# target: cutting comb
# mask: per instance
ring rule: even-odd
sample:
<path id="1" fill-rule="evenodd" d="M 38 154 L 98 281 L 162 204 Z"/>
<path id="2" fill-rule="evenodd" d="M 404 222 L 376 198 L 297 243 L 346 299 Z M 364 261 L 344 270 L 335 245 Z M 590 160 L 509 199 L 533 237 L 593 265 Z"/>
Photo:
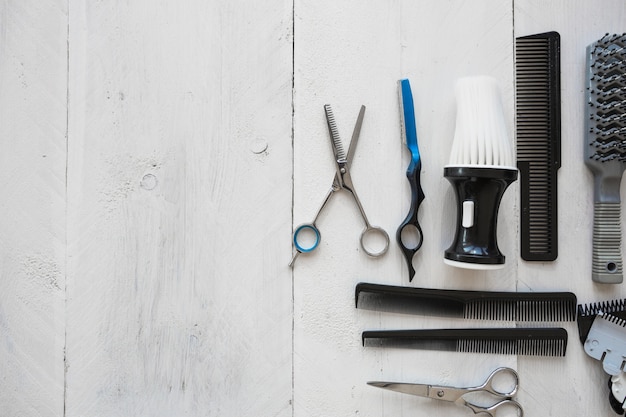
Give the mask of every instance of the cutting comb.
<path id="1" fill-rule="evenodd" d="M 517 166 L 520 171 L 520 214 L 521 256 L 525 261 L 554 261 L 558 254 L 557 205 L 557 171 L 560 167 L 561 124 L 560 111 L 560 35 L 556 32 L 549 32 L 517 38 L 515 43 L 516 61 L 516 116 Z"/>
<path id="2" fill-rule="evenodd" d="M 365 331 L 362 335 L 363 345 L 367 347 L 389 347 L 461 352 L 540 356 L 565 356 L 567 341 L 567 333 L 565 329 L 559 328 L 470 328 L 468 329 L 438 329 Z"/>
<path id="3" fill-rule="evenodd" d="M 587 101 L 585 126 L 586 134 L 584 150 L 586 166 L 594 173 L 594 220 L 592 266 L 592 281 L 602 283 L 619 283 L 623 282 L 621 246 L 621 211 L 620 186 L 623 173 L 626 165 L 626 35 L 607 35 L 587 47 Z"/>
<path id="4" fill-rule="evenodd" d="M 361 308 L 380 311 L 472 319 L 538 322 L 559 321 L 573 321 L 576 316 L 577 298 L 572 292 L 529 292 L 525 293 L 515 292 L 469 291 L 417 288 L 382 285 L 378 284 L 360 283 L 356 285 L 355 296 L 357 308 Z"/>

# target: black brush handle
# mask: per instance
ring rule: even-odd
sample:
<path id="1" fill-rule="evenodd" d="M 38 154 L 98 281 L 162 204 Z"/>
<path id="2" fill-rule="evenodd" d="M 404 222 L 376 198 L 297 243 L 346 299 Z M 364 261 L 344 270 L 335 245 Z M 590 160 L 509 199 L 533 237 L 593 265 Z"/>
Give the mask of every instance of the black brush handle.
<path id="1" fill-rule="evenodd" d="M 409 275 L 409 282 L 413 279 L 415 272 L 412 262 L 414 256 L 420 248 L 423 242 L 423 236 L 421 227 L 418 221 L 418 215 L 419 207 L 425 198 L 420 182 L 421 160 L 416 162 L 412 160 L 408 168 L 406 173 L 411 189 L 411 205 L 408 214 L 403 222 L 398 228 L 396 234 L 396 239 L 401 249 L 407 264 Z M 417 234 L 417 241 L 415 245 L 407 245 L 403 239 L 403 232 Z"/>

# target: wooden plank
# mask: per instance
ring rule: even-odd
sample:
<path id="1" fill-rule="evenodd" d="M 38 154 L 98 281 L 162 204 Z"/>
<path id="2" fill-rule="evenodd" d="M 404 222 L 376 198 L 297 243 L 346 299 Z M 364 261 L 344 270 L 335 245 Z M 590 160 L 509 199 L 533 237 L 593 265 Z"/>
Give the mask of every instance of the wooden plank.
<path id="1" fill-rule="evenodd" d="M 26 1 L 4 2 L 0 9 L 0 26 L 3 30 L 0 51 L 0 193 L 3 197 L 0 212 L 0 393 L 0 414 L 7 416 L 63 416 L 64 347 L 65 233 L 65 193 L 67 62 L 67 11 L 65 1 Z"/>
<path id="2" fill-rule="evenodd" d="M 378 260 L 366 257 L 357 243 L 363 224 L 350 197 L 339 194 L 328 206 L 318 222 L 323 240 L 315 252 L 299 258 L 294 269 L 295 300 L 294 349 L 295 415 L 409 415 L 442 416 L 457 412 L 456 406 L 387 392 L 365 385 L 368 380 L 392 380 L 460 384 L 480 383 L 496 366 L 516 365 L 516 357 L 368 348 L 361 347 L 361 330 L 370 329 L 457 327 L 470 324 L 449 320 L 378 313 L 354 309 L 354 286 L 359 281 L 438 288 L 515 290 L 517 245 L 515 219 L 511 216 L 518 192 L 515 185 L 504 195 L 499 225 L 499 243 L 508 260 L 504 270 L 481 273 L 444 266 L 443 253 L 453 239 L 456 211 L 453 192 L 442 171 L 448 162 L 455 126 L 455 81 L 460 77 L 485 73 L 499 80 L 511 143 L 513 130 L 513 94 L 512 3 L 499 1 L 432 1 L 413 2 L 297 1 L 295 11 L 295 128 L 294 151 L 294 224 L 310 221 L 332 181 L 334 169 L 322 105 L 332 103 L 340 133 L 347 144 L 360 104 L 368 106 L 352 170 L 354 184 L 371 223 L 382 226 L 392 237 L 390 252 Z M 422 184 L 426 198 L 419 211 L 425 241 L 414 261 L 417 273 L 411 284 L 394 235 L 409 208 L 410 193 L 405 174 L 409 157 L 400 137 L 397 80 L 406 77 L 411 81 L 415 102 L 419 144 L 422 157 Z"/>
<path id="3" fill-rule="evenodd" d="M 85 2 L 71 0 L 70 5 L 70 92 L 68 240 L 67 416 L 164 416 L 291 415 L 292 289 L 288 262 L 291 215 L 291 147 L 292 3 L 281 0 L 256 4 L 240 1 Z"/>
<path id="4" fill-rule="evenodd" d="M 519 291 L 568 290 L 577 293 L 580 304 L 626 297 L 624 285 L 598 285 L 591 282 L 591 265 L 593 206 L 593 176 L 583 163 L 585 69 L 585 47 L 608 32 L 621 33 L 626 32 L 626 7 L 622 1 L 605 1 L 600 4 L 592 4 L 584 2 L 515 0 L 515 37 L 555 30 L 561 34 L 561 68 L 562 166 L 558 173 L 559 233 L 559 257 L 554 263 L 519 262 Z M 520 358 L 519 365 L 524 379 L 519 396 L 529 415 L 613 415 L 608 403 L 607 375 L 603 371 L 601 365 L 586 355 L 579 340 L 577 326 L 572 324 L 565 326 L 570 334 L 567 357 L 547 364 L 545 360 Z M 626 189 L 622 185 L 622 196 Z"/>

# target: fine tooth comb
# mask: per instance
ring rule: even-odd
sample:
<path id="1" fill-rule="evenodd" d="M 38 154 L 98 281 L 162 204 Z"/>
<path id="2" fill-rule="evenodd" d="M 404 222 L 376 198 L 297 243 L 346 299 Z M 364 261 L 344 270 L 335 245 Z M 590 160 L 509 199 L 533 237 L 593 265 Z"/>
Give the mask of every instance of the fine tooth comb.
<path id="1" fill-rule="evenodd" d="M 554 321 L 573 321 L 576 317 L 577 300 L 575 294 L 568 292 L 530 292 L 526 293 L 508 292 L 467 291 L 417 288 L 360 283 L 356 285 L 355 295 L 356 307 L 379 311 L 472 319 L 545 322 Z"/>
<path id="2" fill-rule="evenodd" d="M 554 261 L 558 255 L 557 205 L 557 171 L 560 167 L 561 152 L 560 77 L 560 35 L 556 32 L 550 32 L 517 38 L 515 43 L 516 95 L 517 166 L 520 171 L 520 186 L 521 256 L 525 261 Z"/>
<path id="3" fill-rule="evenodd" d="M 565 329 L 559 328 L 470 328 L 468 329 L 434 329 L 365 331 L 362 335 L 363 345 L 367 347 L 387 347 L 477 353 L 519 355 L 544 356 L 565 356 L 567 344 L 567 333 Z"/>
<path id="4" fill-rule="evenodd" d="M 620 185 L 626 163 L 626 35 L 607 35 L 587 47 L 587 99 L 585 127 L 586 135 L 584 146 L 585 162 L 594 175 L 594 220 L 592 266 L 592 281 L 600 283 L 619 283 L 623 282 L 621 246 L 621 212 Z"/>

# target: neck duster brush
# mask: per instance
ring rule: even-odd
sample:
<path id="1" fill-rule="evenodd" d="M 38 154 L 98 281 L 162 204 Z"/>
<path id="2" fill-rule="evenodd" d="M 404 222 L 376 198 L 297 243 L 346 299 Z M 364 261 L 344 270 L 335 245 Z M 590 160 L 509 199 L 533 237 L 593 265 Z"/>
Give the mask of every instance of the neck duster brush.
<path id="1" fill-rule="evenodd" d="M 456 196 L 457 208 L 456 231 L 453 243 L 444 253 L 444 262 L 453 266 L 471 269 L 498 269 L 504 266 L 505 258 L 498 248 L 497 239 L 497 220 L 500 201 L 507 187 L 517 179 L 518 171 L 514 166 L 512 149 L 505 124 L 498 87 L 495 79 L 484 76 L 461 78 L 456 84 L 457 107 L 456 127 L 449 164 L 444 167 L 444 176 L 452 185 Z"/>

